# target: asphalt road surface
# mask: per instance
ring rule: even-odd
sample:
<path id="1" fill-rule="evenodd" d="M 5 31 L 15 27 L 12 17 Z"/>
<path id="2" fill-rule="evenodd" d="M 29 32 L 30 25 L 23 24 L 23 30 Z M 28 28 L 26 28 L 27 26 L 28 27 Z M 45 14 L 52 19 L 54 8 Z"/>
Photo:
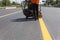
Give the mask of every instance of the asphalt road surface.
<path id="1" fill-rule="evenodd" d="M 52 8 L 46 7 L 41 9 L 43 10 L 42 11 L 43 19 L 45 23 L 47 28 L 51 35 L 53 40 L 60 40 L 60 8 L 54 8 L 50 7 Z"/>
<path id="2" fill-rule="evenodd" d="M 30 18 L 27 20 L 26 20 L 24 15 L 21 9 L 22 8 L 17 8 L 19 9 L 9 9 L 1 10 L 0 13 L 0 40 L 44 40 L 44 37 L 41 35 L 44 33 L 41 33 L 45 31 L 41 31 L 44 30 L 44 29 L 41 30 L 41 25 L 40 27 L 41 24 L 38 24 L 42 21 L 38 22 L 40 21 L 38 20 L 35 21 L 34 19 Z M 60 40 L 60 30 L 59 32 L 60 28 L 60 8 L 55 8 L 49 7 L 51 8 L 47 7 L 42 7 L 42 13 L 43 17 L 42 18 L 44 22 L 44 24 L 45 24 L 48 31 L 52 39 L 53 40 Z M 43 34 L 46 35 L 47 37 L 47 34 Z M 49 38 L 45 39 L 47 40 Z"/>
<path id="3" fill-rule="evenodd" d="M 42 37 L 40 28 L 38 20 L 37 21 L 33 21 L 35 20 L 31 18 L 26 21 L 24 14 L 23 14 L 21 9 L 9 9 L 11 10 L 7 9 L 9 10 L 4 10 L 0 11 L 0 14 L 2 14 L 0 17 L 0 40 L 42 40 Z M 7 15 L 7 14 L 11 14 L 12 15 Z M 7 16 L 4 16 L 5 15 Z M 4 17 L 1 17 L 2 16 Z"/>

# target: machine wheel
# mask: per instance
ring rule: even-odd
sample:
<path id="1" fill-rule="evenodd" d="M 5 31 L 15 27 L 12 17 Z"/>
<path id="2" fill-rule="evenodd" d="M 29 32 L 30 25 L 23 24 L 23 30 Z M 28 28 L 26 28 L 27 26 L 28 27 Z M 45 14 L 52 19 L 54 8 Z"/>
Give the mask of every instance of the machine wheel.
<path id="1" fill-rule="evenodd" d="M 28 16 L 26 16 L 26 19 L 28 19 Z"/>

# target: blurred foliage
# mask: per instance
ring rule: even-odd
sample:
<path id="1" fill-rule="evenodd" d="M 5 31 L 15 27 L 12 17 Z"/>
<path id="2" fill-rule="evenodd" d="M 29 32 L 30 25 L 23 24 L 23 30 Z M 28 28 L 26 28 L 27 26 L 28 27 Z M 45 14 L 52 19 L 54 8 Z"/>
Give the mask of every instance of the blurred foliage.
<path id="1" fill-rule="evenodd" d="M 60 1 L 54 6 L 56 7 L 60 7 Z"/>
<path id="2" fill-rule="evenodd" d="M 49 5 L 57 7 L 60 7 L 60 1 L 59 0 L 53 1 L 55 0 L 46 0 L 45 4 L 43 5 L 48 5 L 49 7 Z"/>
<path id="3" fill-rule="evenodd" d="M 0 1 L 0 6 L 2 6 L 2 1 Z"/>
<path id="4" fill-rule="evenodd" d="M 60 2 L 59 1 L 57 5 L 60 6 Z"/>
<path id="5" fill-rule="evenodd" d="M 4 6 L 10 6 L 11 5 L 10 0 L 2 0 L 3 7 Z"/>
<path id="6" fill-rule="evenodd" d="M 10 0 L 1 0 L 0 2 L 0 6 L 10 6 L 11 5 Z"/>
<path id="7" fill-rule="evenodd" d="M 9 6 L 16 5 L 16 2 L 12 2 L 11 4 L 10 0 L 1 0 L 0 3 L 0 7 Z"/>
<path id="8" fill-rule="evenodd" d="M 12 5 L 16 5 L 16 2 L 12 2 Z"/>

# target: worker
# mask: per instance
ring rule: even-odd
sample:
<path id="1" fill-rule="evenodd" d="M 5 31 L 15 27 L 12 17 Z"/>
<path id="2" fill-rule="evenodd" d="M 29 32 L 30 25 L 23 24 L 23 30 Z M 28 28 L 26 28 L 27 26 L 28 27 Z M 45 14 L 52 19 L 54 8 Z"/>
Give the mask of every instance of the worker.
<path id="1" fill-rule="evenodd" d="M 34 17 L 32 17 L 36 19 L 34 20 L 38 19 L 38 10 L 39 0 L 31 0 L 32 8 Z"/>

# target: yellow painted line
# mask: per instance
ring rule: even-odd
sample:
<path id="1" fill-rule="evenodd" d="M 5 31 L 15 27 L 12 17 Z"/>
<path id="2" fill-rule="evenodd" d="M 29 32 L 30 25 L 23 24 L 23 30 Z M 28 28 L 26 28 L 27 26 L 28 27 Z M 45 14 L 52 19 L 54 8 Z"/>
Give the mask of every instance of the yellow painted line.
<path id="1" fill-rule="evenodd" d="M 42 32 L 43 40 L 52 40 L 52 38 L 49 33 L 44 22 L 42 18 L 39 18 L 40 27 Z"/>
<path id="2" fill-rule="evenodd" d="M 0 18 L 2 18 L 10 15 L 15 14 L 19 12 L 20 12 L 22 11 L 18 11 L 11 13 L 3 15 L 4 16 L 0 16 Z"/>

